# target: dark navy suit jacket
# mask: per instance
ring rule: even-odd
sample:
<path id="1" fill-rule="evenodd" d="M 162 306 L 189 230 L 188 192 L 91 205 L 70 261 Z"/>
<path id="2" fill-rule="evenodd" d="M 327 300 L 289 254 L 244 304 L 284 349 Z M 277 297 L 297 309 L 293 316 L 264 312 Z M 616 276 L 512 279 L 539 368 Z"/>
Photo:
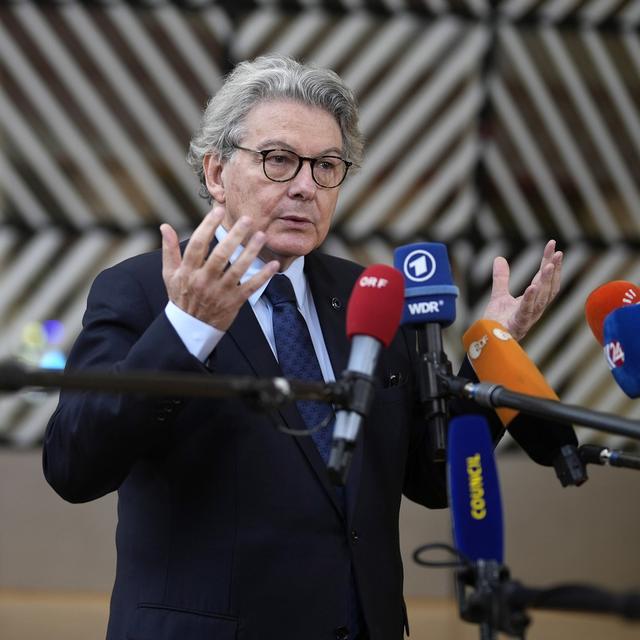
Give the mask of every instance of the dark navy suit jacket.
<path id="1" fill-rule="evenodd" d="M 346 514 L 342 510 L 312 439 L 279 433 L 271 419 L 240 399 L 188 399 L 64 392 L 48 427 L 44 449 L 44 471 L 49 482 L 64 499 L 81 503 L 118 490 L 117 569 L 108 630 L 109 640 L 333 640 L 346 637 L 349 571 L 353 567 L 371 640 L 401 640 L 406 617 L 402 594 L 403 573 L 399 548 L 398 517 L 402 493 L 428 507 L 446 507 L 445 475 L 427 461 L 427 429 L 414 400 L 414 350 L 412 333 L 401 331 L 381 358 L 374 405 L 358 440 L 346 492 Z M 272 377 L 282 375 L 250 306 L 246 303 L 205 366 L 189 354 L 163 312 L 167 298 L 161 275 L 161 255 L 156 252 L 133 258 L 100 274 L 91 289 L 82 330 L 69 358 L 69 369 L 108 368 L 113 371 L 155 370 Z M 346 303 L 361 266 L 315 252 L 306 257 L 305 267 L 334 371 L 339 375 L 346 367 L 350 347 L 345 334 Z M 291 429 L 305 428 L 294 404 L 279 410 L 279 420 Z M 477 411 L 477 407 L 454 402 L 453 413 Z M 488 414 L 496 437 L 502 430 L 493 413 Z"/>

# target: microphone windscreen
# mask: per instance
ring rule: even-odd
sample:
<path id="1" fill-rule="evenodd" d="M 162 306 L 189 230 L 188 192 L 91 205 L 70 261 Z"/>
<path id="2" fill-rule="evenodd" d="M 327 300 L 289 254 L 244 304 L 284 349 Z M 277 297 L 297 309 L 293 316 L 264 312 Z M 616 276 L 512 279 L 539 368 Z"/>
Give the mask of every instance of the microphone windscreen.
<path id="1" fill-rule="evenodd" d="M 456 299 L 459 289 L 454 285 L 446 246 L 441 243 L 420 242 L 399 247 L 394 250 L 394 266 L 403 274 L 405 287 L 405 300 L 402 324 L 417 325 L 428 323 L 436 323 L 446 327 L 454 322 L 456 315 Z"/>
<path id="2" fill-rule="evenodd" d="M 616 309 L 607 315 L 604 321 L 603 333 L 604 339 L 604 352 L 613 375 L 617 383 L 627 396 L 634 398 L 640 397 L 640 305 L 633 305 Z"/>
<path id="3" fill-rule="evenodd" d="M 479 319 L 463 334 L 463 344 L 470 362 L 480 382 L 485 382 L 499 384 L 513 391 L 544 398 L 558 400 L 558 396 L 548 384 L 539 370 L 519 344 L 501 324 L 493 320 Z M 507 426 L 519 412 L 512 409 L 499 408 L 497 413 L 504 425 Z"/>
<path id="4" fill-rule="evenodd" d="M 485 418 L 477 415 L 464 415 L 452 419 L 449 426 L 447 458 L 448 488 L 452 522 L 454 547 L 470 560 L 475 561 L 481 559 L 503 561 L 503 517 L 499 483 L 490 431 Z"/>
<path id="5" fill-rule="evenodd" d="M 475 322 L 463 336 L 463 342 L 470 362 L 480 382 L 492 383 L 500 385 L 511 391 L 547 399 L 558 400 L 558 396 L 526 353 L 500 323 L 484 319 Z M 577 446 L 577 438 L 571 425 L 544 420 L 542 418 L 513 421 L 519 412 L 509 408 L 498 408 L 496 412 L 504 425 L 508 428 L 511 435 L 533 461 L 539 464 L 549 466 L 554 464 L 564 445 Z"/>
<path id="6" fill-rule="evenodd" d="M 402 276 L 399 271 L 388 265 L 377 264 L 367 267 L 358 278 L 352 292 L 347 306 L 346 331 L 349 338 L 358 335 L 370 336 L 378 340 L 388 347 L 395 335 L 399 326 L 402 313 L 404 297 L 404 285 Z"/>
<path id="7" fill-rule="evenodd" d="M 585 303 L 585 314 L 587 322 L 594 336 L 600 344 L 604 346 L 603 327 L 605 319 L 613 310 L 625 306 L 640 303 L 640 288 L 628 281 L 617 280 L 602 285 L 590 293 Z"/>

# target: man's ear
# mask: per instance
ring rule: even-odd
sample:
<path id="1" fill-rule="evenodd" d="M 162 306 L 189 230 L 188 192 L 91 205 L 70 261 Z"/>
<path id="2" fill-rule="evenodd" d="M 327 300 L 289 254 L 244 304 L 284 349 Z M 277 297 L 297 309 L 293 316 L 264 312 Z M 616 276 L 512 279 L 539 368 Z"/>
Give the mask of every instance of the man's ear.
<path id="1" fill-rule="evenodd" d="M 225 190 L 222 177 L 223 165 L 218 154 L 207 154 L 203 160 L 203 167 L 205 180 L 208 192 L 215 201 L 221 204 L 225 203 Z"/>

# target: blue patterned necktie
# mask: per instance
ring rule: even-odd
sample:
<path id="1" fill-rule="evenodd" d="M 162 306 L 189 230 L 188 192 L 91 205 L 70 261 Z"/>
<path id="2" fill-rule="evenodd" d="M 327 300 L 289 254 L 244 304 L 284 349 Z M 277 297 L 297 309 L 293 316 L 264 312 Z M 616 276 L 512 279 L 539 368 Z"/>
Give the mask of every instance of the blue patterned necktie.
<path id="1" fill-rule="evenodd" d="M 309 381 L 324 381 L 321 370 L 306 322 L 298 309 L 292 284 L 288 277 L 282 274 L 275 274 L 263 292 L 273 307 L 272 322 L 279 364 L 284 375 L 293 379 Z M 297 401 L 296 405 L 307 427 L 311 429 L 322 423 L 328 425 L 312 433 L 312 437 L 325 463 L 328 463 L 331 448 L 334 423 L 332 408 L 327 403 L 310 401 Z M 356 638 L 361 625 L 362 614 L 353 574 L 351 569 L 348 599 L 350 638 Z M 344 488 L 336 487 L 337 496 L 344 510 L 346 506 Z"/>
<path id="2" fill-rule="evenodd" d="M 269 283 L 264 293 L 273 308 L 272 321 L 277 354 L 280 366 L 285 377 L 307 381 L 323 381 L 323 377 L 306 322 L 297 308 L 295 295 L 292 284 L 287 276 L 277 273 Z M 297 401 L 296 405 L 308 429 L 312 429 L 321 424 L 326 424 L 326 426 L 312 433 L 312 437 L 323 459 L 327 464 L 331 448 L 333 429 L 333 410 L 327 403 L 312 401 Z"/>

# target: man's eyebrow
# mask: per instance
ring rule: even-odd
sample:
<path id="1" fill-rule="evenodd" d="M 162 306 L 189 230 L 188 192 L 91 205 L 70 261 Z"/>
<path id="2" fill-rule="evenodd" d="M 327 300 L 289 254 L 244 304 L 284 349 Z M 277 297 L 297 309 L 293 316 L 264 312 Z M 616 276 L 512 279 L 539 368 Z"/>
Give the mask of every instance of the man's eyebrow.
<path id="1" fill-rule="evenodd" d="M 277 148 L 291 151 L 300 155 L 296 149 L 289 144 L 279 139 L 267 139 L 258 144 L 256 148 L 263 150 L 268 149 L 273 149 Z M 313 156 L 318 157 L 329 155 L 335 155 L 342 156 L 343 150 L 336 147 L 330 147 Z"/>

